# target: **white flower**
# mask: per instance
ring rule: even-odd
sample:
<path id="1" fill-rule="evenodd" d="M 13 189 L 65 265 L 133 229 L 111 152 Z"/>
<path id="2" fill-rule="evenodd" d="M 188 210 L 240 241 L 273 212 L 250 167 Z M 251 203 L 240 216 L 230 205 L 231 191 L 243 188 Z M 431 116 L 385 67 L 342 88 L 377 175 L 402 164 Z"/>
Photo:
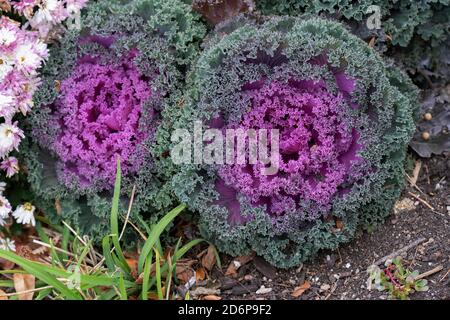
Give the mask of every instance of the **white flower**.
<path id="1" fill-rule="evenodd" d="M 0 81 L 1 83 L 6 76 L 6 75 L 13 70 L 13 67 L 14 61 L 11 55 L 1 55 L 0 58 Z"/>
<path id="2" fill-rule="evenodd" d="M 48 55 L 48 51 L 47 44 L 40 40 L 38 40 L 34 43 L 34 47 L 33 47 L 36 54 L 40 56 L 42 58 L 46 58 Z"/>
<path id="3" fill-rule="evenodd" d="M 16 100 L 14 96 L 0 92 L 0 117 L 5 117 L 3 118 L 11 119 L 12 117 L 15 113 L 16 112 L 15 107 Z"/>
<path id="4" fill-rule="evenodd" d="M 18 70 L 24 70 L 29 73 L 33 73 L 39 67 L 41 63 L 41 57 L 36 53 L 32 44 L 26 43 L 28 44 L 23 44 L 18 47 L 15 52 L 15 59 Z"/>
<path id="5" fill-rule="evenodd" d="M 6 222 L 0 215 L 0 226 L 4 226 L 6 223 Z"/>
<path id="6" fill-rule="evenodd" d="M 17 223 L 22 224 L 27 224 L 31 223 L 32 226 L 35 226 L 35 219 L 34 214 L 35 208 L 31 203 L 27 202 L 22 205 L 18 206 L 12 215 L 16 219 Z"/>
<path id="7" fill-rule="evenodd" d="M 12 124 L 6 123 L 2 123 L 0 126 L 0 158 L 4 158 L 8 153 L 15 149 L 17 150 L 21 140 L 21 138 L 24 138 L 24 134 L 22 130 L 16 126 L 16 123 Z"/>
<path id="8" fill-rule="evenodd" d="M 4 196 L 0 195 L 0 218 L 1 218 L 5 219 L 9 217 L 9 213 L 11 212 L 12 208 L 9 202 Z"/>
<path id="9" fill-rule="evenodd" d="M 14 31 L 6 28 L 1 28 L 0 31 L 0 45 L 7 46 L 11 45 L 15 40 L 16 42 L 16 35 Z"/>
<path id="10" fill-rule="evenodd" d="M 1 250 L 10 251 L 16 251 L 16 248 L 14 240 L 8 239 L 10 238 L 6 238 L 4 239 L 0 238 L 0 248 Z"/>
<path id="11" fill-rule="evenodd" d="M 44 0 L 40 6 L 39 5 L 40 9 L 35 13 L 33 20 L 38 24 L 45 22 L 50 22 L 54 20 L 52 14 L 52 12 L 58 8 L 58 1 L 56 0 Z"/>

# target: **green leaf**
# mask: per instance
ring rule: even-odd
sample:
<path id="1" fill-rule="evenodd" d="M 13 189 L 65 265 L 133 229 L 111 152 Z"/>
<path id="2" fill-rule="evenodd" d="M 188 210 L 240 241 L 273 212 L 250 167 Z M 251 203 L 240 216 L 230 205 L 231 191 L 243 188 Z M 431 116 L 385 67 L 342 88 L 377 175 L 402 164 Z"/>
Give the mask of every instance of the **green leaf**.
<path id="1" fill-rule="evenodd" d="M 148 291 L 150 287 L 149 286 L 149 280 L 151 269 L 153 257 L 153 252 L 151 251 L 149 255 L 147 257 L 144 266 L 143 279 L 142 288 L 142 292 L 141 294 L 142 300 L 148 300 Z"/>
<path id="2" fill-rule="evenodd" d="M 51 288 L 47 288 L 49 289 L 45 289 L 41 291 L 40 290 L 35 299 L 36 300 L 42 300 L 49 296 L 52 292 L 53 289 Z"/>
<path id="3" fill-rule="evenodd" d="M 124 281 L 123 274 L 120 274 L 119 284 L 120 298 L 122 300 L 128 300 L 127 294 Z"/>
<path id="4" fill-rule="evenodd" d="M 119 210 L 120 192 L 121 186 L 121 171 L 120 158 L 117 161 L 117 169 L 115 185 L 111 211 L 111 222 L 110 220 L 111 227 L 112 239 L 114 250 L 117 254 L 117 256 L 120 262 L 119 266 L 127 273 L 129 273 L 130 269 L 127 263 L 121 248 L 118 237 L 119 237 L 119 228 L 118 224 Z"/>
<path id="5" fill-rule="evenodd" d="M 112 257 L 111 250 L 110 239 L 111 235 L 108 235 L 103 238 L 102 242 L 103 254 L 105 261 L 107 267 L 110 272 L 114 272 L 115 270 L 115 265 L 114 261 Z"/>
<path id="6" fill-rule="evenodd" d="M 138 270 L 139 274 L 142 273 L 143 266 L 148 255 L 153 249 L 153 248 L 159 239 L 160 235 L 171 222 L 177 216 L 185 209 L 186 205 L 182 204 L 177 207 L 164 216 L 154 227 L 151 232 L 142 249 L 142 251 L 138 261 Z"/>
<path id="7" fill-rule="evenodd" d="M 156 254 L 155 261 L 156 259 L 155 264 L 156 269 L 155 272 L 156 282 L 158 298 L 159 300 L 163 300 L 164 299 L 162 289 L 161 267 L 160 264 L 161 260 L 160 259 L 160 255 L 159 251 L 155 249 L 155 256 Z"/>
<path id="8" fill-rule="evenodd" d="M 77 291 L 73 291 L 68 289 L 66 285 L 59 281 L 53 276 L 47 272 L 48 268 L 47 266 L 34 262 L 25 259 L 11 252 L 0 250 L 0 258 L 2 258 L 12 262 L 20 266 L 27 272 L 33 275 L 37 278 L 49 285 L 53 287 L 57 291 L 61 293 L 64 297 L 70 300 L 81 300 L 82 298 Z"/>
<path id="9" fill-rule="evenodd" d="M 11 288 L 9 287 L 14 287 L 14 285 L 13 281 L 9 280 L 0 280 L 0 287 L 6 287 Z"/>

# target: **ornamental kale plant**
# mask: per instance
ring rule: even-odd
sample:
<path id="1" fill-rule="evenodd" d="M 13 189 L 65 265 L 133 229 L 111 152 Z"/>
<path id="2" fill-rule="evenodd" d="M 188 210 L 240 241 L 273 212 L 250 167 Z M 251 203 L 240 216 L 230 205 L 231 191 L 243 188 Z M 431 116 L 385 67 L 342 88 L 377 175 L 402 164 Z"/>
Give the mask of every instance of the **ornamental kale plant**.
<path id="1" fill-rule="evenodd" d="M 69 30 L 57 45 L 52 47 L 49 61 L 42 73 L 43 83 L 35 98 L 37 107 L 29 122 L 31 138 L 25 159 L 28 170 L 29 181 L 36 196 L 35 203 L 48 214 L 58 215 L 78 226 L 83 234 L 91 235 L 97 239 L 107 232 L 110 192 L 114 183 L 117 158 L 122 162 L 123 185 L 122 192 L 123 212 L 135 186 L 136 194 L 131 218 L 135 219 L 138 214 L 153 221 L 166 207 L 171 205 L 171 198 L 155 162 L 154 148 L 162 111 L 166 106 L 178 101 L 182 84 L 182 72 L 195 56 L 197 43 L 204 33 L 204 27 L 197 22 L 198 16 L 190 11 L 190 7 L 177 0 L 143 0 L 139 1 L 102 1 L 90 3 L 82 17 L 82 30 Z"/>
<path id="2" fill-rule="evenodd" d="M 253 250 L 277 267 L 291 267 L 311 257 L 320 249 L 333 249 L 352 238 L 357 228 L 371 226 L 383 221 L 401 192 L 404 179 L 403 165 L 407 146 L 414 132 L 417 95 L 417 90 L 410 80 L 391 63 L 385 61 L 361 40 L 349 33 L 341 24 L 317 18 L 274 17 L 253 19 L 240 16 L 218 28 L 191 72 L 188 91 L 183 106 L 172 106 L 167 110 L 164 129 L 191 128 L 200 120 L 209 127 L 225 132 L 229 129 L 279 129 L 279 171 L 274 175 L 261 175 L 262 164 L 203 164 L 181 165 L 174 176 L 172 185 L 179 199 L 199 215 L 201 232 L 222 250 L 232 255 L 239 255 Z M 167 142 L 167 149 L 173 149 L 178 141 Z"/>
<path id="3" fill-rule="evenodd" d="M 380 7 L 381 21 L 381 25 L 385 32 L 391 36 L 393 45 L 407 46 L 415 34 L 425 40 L 441 41 L 443 42 L 448 35 L 450 23 L 450 4 L 449 0 L 429 0 L 421 1 L 399 0 L 372 0 L 352 1 L 346 0 L 342 1 L 330 0 L 258 0 L 257 3 L 259 9 L 265 14 L 282 14 L 297 15 L 302 13 L 323 14 L 331 15 L 337 18 L 343 18 L 347 21 L 356 21 L 360 22 L 367 19 L 373 11 L 367 10 L 374 5 Z"/>

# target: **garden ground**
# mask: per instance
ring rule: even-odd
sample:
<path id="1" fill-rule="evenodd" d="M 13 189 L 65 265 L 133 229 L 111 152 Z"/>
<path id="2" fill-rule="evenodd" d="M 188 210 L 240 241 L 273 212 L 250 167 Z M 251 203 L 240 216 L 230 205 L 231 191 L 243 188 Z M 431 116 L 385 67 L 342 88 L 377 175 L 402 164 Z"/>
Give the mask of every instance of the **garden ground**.
<path id="1" fill-rule="evenodd" d="M 410 183 L 397 204 L 393 213 L 384 224 L 371 232 L 360 232 L 356 240 L 342 247 L 337 251 L 321 252 L 315 260 L 305 264 L 299 268 L 290 270 L 276 270 L 258 257 L 241 257 L 237 258 L 223 257 L 223 270 L 214 269 L 212 280 L 204 282 L 204 286 L 213 289 L 209 292 L 219 294 L 222 299 L 335 299 L 388 299 L 388 293 L 367 289 L 368 267 L 375 262 L 394 253 L 394 258 L 398 253 L 402 253 L 405 266 L 412 270 L 418 270 L 423 278 L 428 280 L 429 291 L 413 293 L 411 299 L 450 299 L 450 194 L 449 189 L 450 156 L 446 155 L 416 162 L 416 169 L 410 178 Z"/>

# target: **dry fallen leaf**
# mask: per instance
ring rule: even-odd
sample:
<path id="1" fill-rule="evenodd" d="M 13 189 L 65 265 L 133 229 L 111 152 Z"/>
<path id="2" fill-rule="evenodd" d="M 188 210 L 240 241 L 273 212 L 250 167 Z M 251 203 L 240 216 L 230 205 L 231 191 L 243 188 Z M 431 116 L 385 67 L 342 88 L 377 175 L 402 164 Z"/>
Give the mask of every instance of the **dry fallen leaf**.
<path id="1" fill-rule="evenodd" d="M 209 271 L 211 271 L 216 262 L 215 250 L 214 246 L 210 245 L 207 250 L 207 253 L 202 257 L 201 262 L 202 266 Z"/>
<path id="2" fill-rule="evenodd" d="M 178 266 L 177 264 L 176 269 L 176 275 L 177 279 L 181 281 L 183 283 L 187 283 L 195 274 L 194 270 L 189 266 L 184 266 L 182 265 Z"/>
<path id="3" fill-rule="evenodd" d="M 245 256 L 240 256 L 234 259 L 233 260 L 229 265 L 225 273 L 225 276 L 232 277 L 236 277 L 237 275 L 237 270 L 242 266 L 248 263 L 253 260 L 254 256 L 255 255 L 249 255 Z"/>
<path id="4" fill-rule="evenodd" d="M 12 270 L 14 268 L 15 264 L 15 263 L 5 259 L 0 258 L 0 270 Z"/>
<path id="5" fill-rule="evenodd" d="M 62 210 L 61 204 L 59 199 L 56 199 L 55 202 L 55 206 L 56 212 L 58 216 L 61 216 Z"/>
<path id="6" fill-rule="evenodd" d="M 11 10 L 11 6 L 9 2 L 10 1 L 4 0 L 0 0 L 0 10 L 7 12 L 10 12 Z"/>
<path id="7" fill-rule="evenodd" d="M 206 272 L 204 268 L 203 267 L 199 267 L 196 271 L 196 281 L 201 281 L 205 279 L 206 277 Z"/>
<path id="8" fill-rule="evenodd" d="M 29 274 L 14 274 L 13 279 L 15 289 L 18 294 L 19 300 L 32 300 L 35 292 L 31 292 L 21 293 L 27 291 L 36 289 L 35 288 L 35 284 L 36 280 L 34 276 Z"/>
<path id="9" fill-rule="evenodd" d="M 372 37 L 370 41 L 369 42 L 368 46 L 372 48 L 374 47 L 375 43 L 375 37 Z"/>
<path id="10" fill-rule="evenodd" d="M 221 294 L 219 289 L 202 287 L 196 287 L 194 290 L 190 291 L 190 295 L 194 297 L 205 296 L 217 295 Z"/>
<path id="11" fill-rule="evenodd" d="M 308 290 L 311 286 L 310 282 L 309 281 L 305 281 L 301 286 L 296 287 L 291 295 L 296 298 L 297 298 L 304 294 L 304 292 Z"/>
<path id="12" fill-rule="evenodd" d="M 342 230 L 344 227 L 344 225 L 341 219 L 336 219 L 336 227 L 338 230 Z"/>
<path id="13" fill-rule="evenodd" d="M 131 271 L 131 275 L 132 275 L 134 279 L 138 279 L 138 260 L 136 259 L 132 259 L 128 258 L 130 259 L 126 259 L 126 261 L 128 265 L 129 266 Z"/>
<path id="14" fill-rule="evenodd" d="M 7 297 L 5 292 L 4 291 L 0 289 L 0 300 L 8 300 L 8 297 Z"/>
<path id="15" fill-rule="evenodd" d="M 203 300 L 214 301 L 222 300 L 220 299 L 222 298 L 216 295 L 207 295 L 203 297 Z"/>
<path id="16" fill-rule="evenodd" d="M 277 272 L 276 268 L 270 264 L 264 259 L 258 256 L 257 256 L 253 259 L 253 263 L 256 268 L 261 274 L 270 279 L 275 279 Z"/>
<path id="17" fill-rule="evenodd" d="M 159 300 L 159 298 L 157 292 L 152 291 L 154 292 L 149 292 L 148 295 L 148 299 L 151 300 Z M 164 285 L 162 288 L 162 293 L 165 298 L 166 295 L 166 290 Z"/>

